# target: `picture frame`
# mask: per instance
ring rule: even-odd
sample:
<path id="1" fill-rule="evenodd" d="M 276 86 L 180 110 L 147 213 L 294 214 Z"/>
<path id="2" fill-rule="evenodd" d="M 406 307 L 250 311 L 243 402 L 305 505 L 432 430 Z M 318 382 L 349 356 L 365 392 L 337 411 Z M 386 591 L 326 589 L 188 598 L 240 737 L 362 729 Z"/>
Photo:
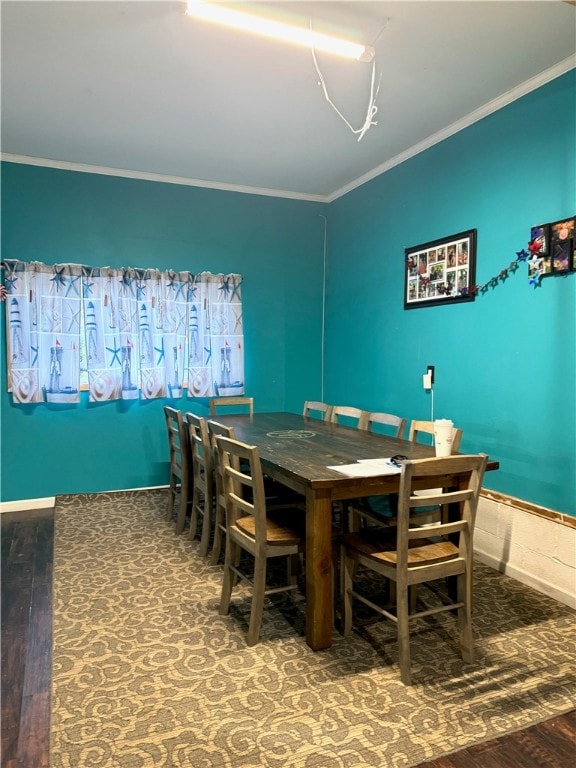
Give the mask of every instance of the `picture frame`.
<path id="1" fill-rule="evenodd" d="M 550 247 L 551 267 L 552 273 L 559 274 L 565 273 L 576 270 L 576 257 L 575 253 L 576 245 L 576 216 L 550 223 Z"/>
<path id="2" fill-rule="evenodd" d="M 533 226 L 530 233 L 530 243 L 535 243 L 540 245 L 540 250 L 536 253 L 539 263 L 529 263 L 529 276 L 538 269 L 541 277 L 552 276 L 552 258 L 550 246 L 550 225 L 548 224 Z"/>
<path id="3" fill-rule="evenodd" d="M 475 301 L 475 286 L 477 230 L 471 229 L 466 231 L 405 249 L 404 260 L 404 309 Z"/>

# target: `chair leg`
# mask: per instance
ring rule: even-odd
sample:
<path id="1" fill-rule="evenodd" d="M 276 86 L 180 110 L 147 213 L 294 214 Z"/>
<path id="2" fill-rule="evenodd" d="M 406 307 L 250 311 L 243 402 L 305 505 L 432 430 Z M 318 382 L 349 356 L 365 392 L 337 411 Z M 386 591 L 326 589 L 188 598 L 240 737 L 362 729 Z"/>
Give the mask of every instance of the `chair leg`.
<path id="1" fill-rule="evenodd" d="M 247 644 L 250 646 L 257 644 L 259 638 L 264 604 L 264 598 L 266 579 L 266 557 L 256 555 L 254 565 L 253 592 L 249 627 L 247 640 Z"/>
<path id="2" fill-rule="evenodd" d="M 173 514 L 174 508 L 174 504 L 177 491 L 176 482 L 176 478 L 172 473 L 170 476 L 169 491 L 169 495 L 168 506 L 166 514 L 166 520 L 171 521 Z"/>
<path id="3" fill-rule="evenodd" d="M 353 586 L 353 578 L 356 567 L 355 559 L 347 556 L 345 548 L 342 546 L 340 560 L 341 576 L 342 594 L 341 598 L 343 615 L 342 620 L 342 631 L 344 636 L 350 635 L 352 631 L 352 608 L 353 598 L 350 592 Z"/>
<path id="4" fill-rule="evenodd" d="M 235 575 L 231 567 L 237 556 L 236 550 L 239 550 L 239 546 L 230 541 L 227 541 L 224 568 L 223 579 L 219 609 L 219 615 L 228 615 L 232 591 L 235 580 Z"/>
<path id="5" fill-rule="evenodd" d="M 287 558 L 288 577 L 288 584 L 292 585 L 296 585 L 298 576 L 301 570 L 301 564 L 299 554 L 291 555 Z"/>
<path id="6" fill-rule="evenodd" d="M 206 556 L 208 552 L 212 517 L 212 500 L 205 497 L 204 498 L 203 521 L 199 553 L 202 557 Z"/>
<path id="7" fill-rule="evenodd" d="M 192 503 L 190 525 L 188 537 L 191 540 L 195 539 L 196 535 L 197 526 L 198 518 L 199 496 L 199 490 L 196 485 L 193 490 Z"/>
<path id="8" fill-rule="evenodd" d="M 472 627 L 472 581 L 471 574 L 466 573 L 458 576 L 457 579 L 458 601 L 464 602 L 463 607 L 459 608 L 457 614 L 461 651 L 463 660 L 467 663 L 473 663 L 474 659 L 474 653 Z"/>
<path id="9" fill-rule="evenodd" d="M 188 495 L 188 480 L 187 476 L 183 476 L 181 480 L 179 509 L 176 524 L 175 533 L 178 535 L 182 533 L 185 525 L 187 511 L 190 506 L 190 501 Z"/>
<path id="10" fill-rule="evenodd" d="M 409 638 L 409 595 L 407 586 L 401 587 L 397 585 L 397 597 L 396 601 L 397 615 L 397 623 L 399 654 L 399 658 L 400 674 L 402 683 L 406 685 L 411 685 L 411 672 Z"/>
<path id="11" fill-rule="evenodd" d="M 215 514 L 214 533 L 214 537 L 210 562 L 211 565 L 216 565 L 219 560 L 221 552 L 223 540 L 224 513 L 216 498 L 215 505 Z"/>

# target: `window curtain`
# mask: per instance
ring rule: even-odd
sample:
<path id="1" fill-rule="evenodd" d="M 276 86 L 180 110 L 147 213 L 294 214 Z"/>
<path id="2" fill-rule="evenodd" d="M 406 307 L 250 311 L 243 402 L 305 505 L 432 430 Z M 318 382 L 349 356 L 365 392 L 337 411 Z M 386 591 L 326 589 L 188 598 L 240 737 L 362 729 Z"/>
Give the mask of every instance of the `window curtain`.
<path id="1" fill-rule="evenodd" d="M 53 265 L 6 261 L 8 381 L 15 402 L 78 402 L 81 371 L 87 374 L 89 401 L 94 402 L 122 399 L 180 398 L 186 386 L 189 397 L 207 397 L 217 394 L 240 394 L 244 392 L 244 350 L 240 275 L 225 275 L 126 268 L 95 268 L 79 265 Z"/>
<path id="2" fill-rule="evenodd" d="M 79 401 L 80 363 L 81 303 L 82 269 L 80 265 L 66 264 L 49 266 L 37 262 L 29 263 L 6 261 L 5 265 L 6 303 L 6 336 L 8 385 L 15 403 L 34 403 L 38 402 L 75 403 Z"/>

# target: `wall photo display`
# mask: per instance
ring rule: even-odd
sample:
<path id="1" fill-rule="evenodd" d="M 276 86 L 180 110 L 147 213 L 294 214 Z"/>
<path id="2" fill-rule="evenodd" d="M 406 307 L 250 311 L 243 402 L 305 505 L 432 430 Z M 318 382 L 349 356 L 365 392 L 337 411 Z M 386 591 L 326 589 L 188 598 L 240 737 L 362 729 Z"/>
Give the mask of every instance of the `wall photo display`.
<path id="1" fill-rule="evenodd" d="M 405 249 L 405 278 L 404 309 L 467 301 L 475 301 L 475 291 L 471 290 L 475 283 L 476 257 L 476 229 L 454 235 Z"/>
<path id="2" fill-rule="evenodd" d="M 563 274 L 576 270 L 576 216 L 550 223 L 536 226 L 531 228 L 529 249 L 533 257 L 528 261 L 529 276 L 545 277 L 556 274 Z"/>

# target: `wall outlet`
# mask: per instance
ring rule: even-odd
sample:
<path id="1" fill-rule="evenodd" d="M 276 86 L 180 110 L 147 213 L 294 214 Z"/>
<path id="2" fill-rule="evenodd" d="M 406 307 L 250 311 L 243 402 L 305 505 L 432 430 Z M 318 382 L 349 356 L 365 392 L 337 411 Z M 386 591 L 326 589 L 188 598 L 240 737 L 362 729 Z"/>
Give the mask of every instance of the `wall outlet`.
<path id="1" fill-rule="evenodd" d="M 427 375 L 430 375 L 432 386 L 435 382 L 435 366 L 431 365 L 427 365 Z"/>

